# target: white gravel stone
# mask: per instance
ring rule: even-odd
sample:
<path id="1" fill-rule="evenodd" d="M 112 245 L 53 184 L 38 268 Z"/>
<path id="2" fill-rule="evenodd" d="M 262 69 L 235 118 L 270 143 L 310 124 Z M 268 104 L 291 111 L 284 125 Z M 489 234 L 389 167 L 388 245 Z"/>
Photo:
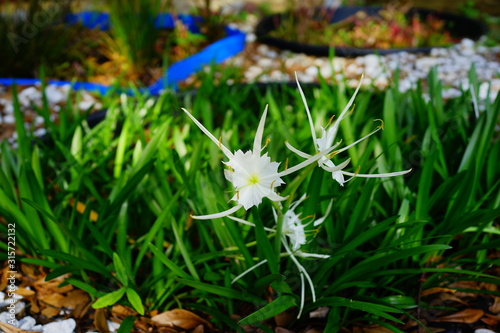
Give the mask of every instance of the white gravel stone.
<path id="1" fill-rule="evenodd" d="M 262 58 L 258 60 L 257 65 L 265 69 L 271 68 L 273 64 L 273 60 L 268 58 Z"/>
<path id="2" fill-rule="evenodd" d="M 41 137 L 47 133 L 46 129 L 44 128 L 40 128 L 36 129 L 33 133 L 33 135 L 37 137 Z"/>
<path id="3" fill-rule="evenodd" d="M 23 106 L 27 107 L 33 104 L 40 106 L 41 104 L 42 95 L 40 91 L 35 87 L 29 87 L 19 92 L 18 97 L 19 103 Z"/>
<path id="4" fill-rule="evenodd" d="M 23 330 L 30 331 L 42 331 L 42 325 L 36 325 L 36 320 L 30 316 L 27 316 L 18 321 L 18 325 L 17 327 Z"/>
<path id="5" fill-rule="evenodd" d="M 335 57 L 332 61 L 333 68 L 336 73 L 342 71 L 345 66 L 346 62 L 346 60 L 345 58 Z"/>
<path id="6" fill-rule="evenodd" d="M 320 70 L 321 76 L 328 79 L 332 77 L 333 73 L 333 69 L 331 65 L 330 64 L 326 64 L 322 66 L 321 65 Z"/>
<path id="7" fill-rule="evenodd" d="M 67 94 L 63 92 L 60 88 L 54 85 L 48 85 L 45 89 L 45 93 L 49 104 L 58 104 L 66 100 Z"/>
<path id="8" fill-rule="evenodd" d="M 44 118 L 40 116 L 36 116 L 34 121 L 34 125 L 37 126 L 43 124 L 44 124 Z"/>
<path id="9" fill-rule="evenodd" d="M 13 115 L 9 114 L 6 115 L 1 118 L 0 117 L 0 122 L 2 122 L 8 124 L 14 124 L 15 122 L 15 117 Z"/>
<path id="10" fill-rule="evenodd" d="M 316 78 L 319 72 L 318 67 L 314 66 L 310 66 L 305 70 L 305 74 L 314 78 L 315 76 Z"/>
<path id="11" fill-rule="evenodd" d="M 50 323 L 43 326 L 43 333 L 71 333 L 75 330 L 76 326 L 76 323 L 74 319 L 70 318 L 70 319 Z"/>

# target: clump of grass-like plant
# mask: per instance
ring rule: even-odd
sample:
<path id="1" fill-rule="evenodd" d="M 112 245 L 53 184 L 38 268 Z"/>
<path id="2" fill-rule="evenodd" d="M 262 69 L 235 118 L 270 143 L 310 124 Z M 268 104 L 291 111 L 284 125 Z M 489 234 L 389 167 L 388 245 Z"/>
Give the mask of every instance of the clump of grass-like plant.
<path id="1" fill-rule="evenodd" d="M 500 99 L 484 103 L 484 110 L 475 115 L 468 90 L 458 99 L 444 102 L 435 71 L 429 77 L 429 99 L 424 98 L 421 90 L 400 94 L 396 86 L 381 95 L 361 90 L 356 97 L 356 106 L 342 113 L 353 93 L 341 85 L 302 86 L 303 92 L 283 84 L 262 88 L 258 86 L 215 86 L 208 76 L 195 95 L 163 95 L 157 101 L 141 96 L 109 100 L 106 117 L 95 128 L 88 127 L 84 118 L 75 118 L 65 130 L 47 121 L 52 145 L 41 142 L 31 145 L 32 137 L 24 128 L 19 106 L 15 105 L 19 141 L 17 150 L 2 143 L 0 177 L 0 209 L 2 233 L 8 223 L 17 223 L 20 261 L 51 268 L 48 279 L 72 272 L 66 281 L 86 291 L 95 299 L 94 308 L 124 303 L 145 314 L 180 307 L 205 314 L 218 329 L 237 332 L 239 322 L 271 331 L 274 316 L 286 310 L 294 312 L 287 327 L 302 323 L 310 312 L 323 305 L 329 308 L 324 331 L 335 332 L 354 321 L 377 323 L 396 331 L 426 308 L 419 291 L 448 285 L 453 280 L 472 280 L 498 284 L 498 278 L 488 275 L 487 267 L 498 264 L 486 254 L 498 247 L 499 181 L 498 153 L 500 146 L 495 126 L 500 110 Z M 282 162 L 279 167 L 284 184 L 275 179 L 271 186 L 285 201 L 273 202 L 274 195 L 267 191 L 262 203 L 246 209 L 244 192 L 236 193 L 230 183 L 241 178 L 234 163 L 242 156 L 229 147 L 255 151 L 255 136 L 262 138 L 259 157 Z M 300 170 L 291 169 L 321 150 L 311 138 L 335 126 L 340 151 L 327 159 L 346 173 L 342 187 L 325 159 L 320 169 L 317 161 Z M 386 178 L 362 178 L 358 176 L 411 169 L 411 175 Z M 180 109 L 184 106 L 213 137 L 211 141 Z M 220 215 L 208 220 L 193 220 L 192 216 L 228 211 L 235 211 L 228 217 Z M 229 159 L 229 183 L 224 177 L 223 157 L 227 154 L 219 147 L 228 147 Z M 372 119 L 383 119 L 385 128 L 370 135 L 378 126 Z M 261 127 L 261 113 L 268 104 L 267 118 Z M 285 141 L 298 152 L 284 153 Z M 3 239 L 1 245 L 5 250 L 8 242 Z"/>

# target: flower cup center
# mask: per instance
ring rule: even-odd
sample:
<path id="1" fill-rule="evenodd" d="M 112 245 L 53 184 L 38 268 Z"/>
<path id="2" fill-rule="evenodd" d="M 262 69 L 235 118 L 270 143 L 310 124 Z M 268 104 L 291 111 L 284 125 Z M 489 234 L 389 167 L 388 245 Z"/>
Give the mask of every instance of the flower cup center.
<path id="1" fill-rule="evenodd" d="M 255 185 L 259 183 L 259 177 L 255 174 L 251 176 L 248 180 L 248 184 L 251 185 Z"/>

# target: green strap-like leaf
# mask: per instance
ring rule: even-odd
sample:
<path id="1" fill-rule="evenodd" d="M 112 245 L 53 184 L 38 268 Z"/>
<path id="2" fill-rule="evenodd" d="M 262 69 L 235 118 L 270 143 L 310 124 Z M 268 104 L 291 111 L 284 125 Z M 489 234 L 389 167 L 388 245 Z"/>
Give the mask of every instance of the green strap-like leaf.
<path id="1" fill-rule="evenodd" d="M 296 297 L 292 295 L 282 295 L 255 312 L 246 317 L 237 323 L 240 325 L 244 325 L 251 324 L 265 320 L 281 313 L 285 311 L 291 307 L 296 306 Z"/>
<path id="2" fill-rule="evenodd" d="M 144 309 L 141 298 L 138 294 L 134 289 L 129 288 L 126 290 L 126 294 L 129 301 L 133 307 L 139 314 L 144 315 Z"/>
<path id="3" fill-rule="evenodd" d="M 113 292 L 107 294 L 98 299 L 92 306 L 94 309 L 101 308 L 113 305 L 121 299 L 127 290 L 126 288 L 121 288 Z"/>

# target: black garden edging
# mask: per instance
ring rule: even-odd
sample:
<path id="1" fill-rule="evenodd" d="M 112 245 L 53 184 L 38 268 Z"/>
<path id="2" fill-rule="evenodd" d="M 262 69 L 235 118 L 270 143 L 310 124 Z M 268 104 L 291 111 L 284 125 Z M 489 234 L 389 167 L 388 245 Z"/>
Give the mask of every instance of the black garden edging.
<path id="1" fill-rule="evenodd" d="M 370 49 L 350 47 L 336 47 L 324 45 L 305 44 L 269 36 L 269 33 L 274 30 L 280 25 L 282 20 L 286 19 L 292 13 L 286 12 L 271 15 L 263 18 L 258 24 L 255 30 L 258 41 L 271 46 L 292 51 L 298 53 L 303 53 L 316 56 L 329 56 L 332 48 L 335 55 L 343 57 L 352 57 L 361 56 L 369 54 L 378 54 L 382 55 L 404 51 L 412 53 L 429 53 L 433 47 L 380 49 Z M 431 10 L 423 9 L 411 9 L 407 15 L 410 16 L 416 13 L 421 17 L 426 17 L 428 14 L 446 21 L 446 28 L 452 36 L 460 39 L 465 38 L 476 40 L 488 32 L 488 28 L 483 22 L 458 15 Z M 376 16 L 382 7 L 350 6 L 346 6 L 335 9 L 329 9 L 331 16 L 330 23 L 335 23 L 343 20 L 362 10 L 372 16 Z"/>

